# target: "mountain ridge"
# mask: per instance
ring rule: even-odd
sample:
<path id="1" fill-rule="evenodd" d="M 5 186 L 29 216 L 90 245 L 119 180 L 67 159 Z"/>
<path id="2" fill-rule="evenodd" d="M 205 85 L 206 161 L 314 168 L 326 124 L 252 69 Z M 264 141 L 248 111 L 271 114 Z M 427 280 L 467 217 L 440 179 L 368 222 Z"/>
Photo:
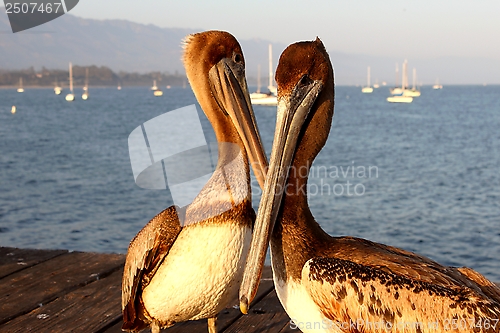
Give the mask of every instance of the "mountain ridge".
<path id="1" fill-rule="evenodd" d="M 44 67 L 51 69 L 66 69 L 70 60 L 74 65 L 87 66 L 105 66 L 117 73 L 121 71 L 145 73 L 150 72 L 161 72 L 174 75 L 185 75 L 181 59 L 182 50 L 181 43 L 185 36 L 204 29 L 166 28 L 123 20 L 105 20 L 87 19 L 68 14 L 35 28 L 12 35 L 6 14 L 0 14 L 0 69 L 12 70 L 33 67 L 37 69 Z M 417 68 L 417 81 L 426 84 L 432 84 L 438 77 L 442 84 L 491 84 L 500 83 L 500 59 L 480 58 L 446 57 L 427 59 L 413 59 L 409 57 L 409 65 L 410 83 L 412 68 Z M 399 63 L 400 68 L 404 59 L 389 57 L 347 53 L 329 49 L 329 53 L 335 70 L 337 84 L 362 85 L 366 84 L 366 67 L 371 66 L 372 85 L 378 78 L 379 83 L 385 81 L 392 85 L 395 80 L 395 63 Z M 275 69 L 280 55 L 287 45 L 258 38 L 240 40 L 246 60 L 248 81 L 253 84 L 257 75 L 257 65 L 261 65 L 262 86 L 267 86 L 268 60 L 268 44 L 273 43 L 273 69 Z"/>

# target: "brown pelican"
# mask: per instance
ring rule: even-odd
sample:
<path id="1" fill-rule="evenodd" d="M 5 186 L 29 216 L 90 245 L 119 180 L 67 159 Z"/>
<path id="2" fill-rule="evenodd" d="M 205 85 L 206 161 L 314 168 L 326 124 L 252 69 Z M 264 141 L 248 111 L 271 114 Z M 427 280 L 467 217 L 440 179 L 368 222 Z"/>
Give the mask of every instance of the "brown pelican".
<path id="1" fill-rule="evenodd" d="M 252 209 L 248 157 L 260 184 L 264 183 L 263 171 L 268 165 L 251 105 L 245 75 L 245 63 L 241 48 L 236 39 L 229 32 L 209 31 L 188 36 L 185 41 L 183 60 L 188 78 L 198 101 L 213 126 L 219 145 L 217 167 L 210 179 L 191 204 L 184 209 L 172 206 L 159 213 L 141 230 L 131 242 L 127 254 L 122 284 L 123 329 L 136 332 L 150 326 L 155 333 L 177 322 L 208 318 L 209 332 L 216 332 L 216 315 L 237 295 L 250 242 L 255 213 Z M 181 227 L 180 219 L 185 222 Z"/>
<path id="2" fill-rule="evenodd" d="M 295 326 L 306 332 L 500 332 L 500 289 L 473 269 L 445 267 L 425 257 L 396 248 L 353 237 L 333 237 L 324 232 L 314 218 L 307 204 L 307 174 L 301 170 L 309 167 L 327 140 L 334 111 L 334 76 L 329 57 L 321 41 L 317 39 L 312 42 L 302 42 L 291 45 L 281 55 L 276 74 L 278 89 L 278 109 L 277 122 L 271 158 L 240 293 L 240 308 L 245 314 L 254 296 L 262 270 L 267 245 L 270 240 L 273 275 L 278 297 Z"/>

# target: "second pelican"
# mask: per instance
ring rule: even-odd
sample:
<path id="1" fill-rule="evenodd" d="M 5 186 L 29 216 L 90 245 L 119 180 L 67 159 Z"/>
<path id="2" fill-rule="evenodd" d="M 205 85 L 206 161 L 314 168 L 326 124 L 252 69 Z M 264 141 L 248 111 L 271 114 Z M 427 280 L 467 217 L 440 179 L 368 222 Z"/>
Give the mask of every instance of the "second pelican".
<path id="1" fill-rule="evenodd" d="M 334 76 L 329 57 L 321 41 L 295 43 L 288 47 L 281 56 L 276 73 L 278 88 L 278 116 L 270 164 L 256 222 L 250 251 L 240 292 L 240 308 L 245 314 L 256 292 L 269 240 L 274 281 L 278 297 L 295 326 L 306 332 L 500 332 L 500 289 L 473 269 L 445 267 L 425 257 L 396 248 L 353 237 L 333 237 L 324 232 L 314 218 L 307 203 L 307 176 L 303 170 L 309 170 L 314 159 L 327 140 L 334 111 Z"/>

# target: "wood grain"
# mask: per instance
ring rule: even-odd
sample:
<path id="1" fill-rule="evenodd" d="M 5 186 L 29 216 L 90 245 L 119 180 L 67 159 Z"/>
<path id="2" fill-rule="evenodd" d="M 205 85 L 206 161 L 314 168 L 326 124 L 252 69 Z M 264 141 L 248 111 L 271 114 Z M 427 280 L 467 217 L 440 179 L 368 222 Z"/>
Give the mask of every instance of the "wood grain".
<path id="1" fill-rule="evenodd" d="M 122 318 L 121 313 L 121 279 L 125 255 L 72 252 L 64 250 L 40 250 L 9 248 L 0 248 L 0 332 L 56 332 L 121 333 Z M 218 320 L 218 329 L 220 333 L 225 332 L 274 332 L 287 333 L 300 332 L 290 326 L 290 319 L 284 311 L 274 291 L 271 268 L 266 266 L 256 298 L 251 307 L 249 315 L 242 315 L 238 307 L 238 300 L 234 299 L 229 307 L 220 314 Z M 161 331 L 165 333 L 207 333 L 207 324 L 205 319 L 177 324 L 171 328 Z"/>
<path id="2" fill-rule="evenodd" d="M 283 309 L 282 305 L 278 299 L 275 291 L 274 290 L 267 295 L 251 309 L 250 308 L 249 314 L 241 317 L 224 332 L 231 333 L 243 332 L 248 333 L 271 332 L 278 332 L 289 324 L 290 319 Z"/>
<path id="3" fill-rule="evenodd" d="M 107 277 L 96 281 L 62 296 L 49 303 L 38 308 L 22 316 L 16 318 L 12 320 L 0 327 L 0 331 L 11 332 L 68 332 L 66 331 L 87 333 L 88 332 L 96 332 L 103 329 L 114 322 L 121 319 L 121 278 L 124 270 L 119 270 Z"/>
<path id="4" fill-rule="evenodd" d="M 25 249 L 6 247 L 0 247 L 0 279 L 15 272 L 22 270 L 57 256 L 67 253 L 67 250 L 47 250 Z"/>
<path id="5" fill-rule="evenodd" d="M 0 325 L 11 319 L 28 312 L 53 300 L 75 289 L 107 275 L 120 268 L 124 262 L 124 255 L 101 254 L 73 252 L 57 256 L 52 259 L 12 274 L 0 280 Z"/>

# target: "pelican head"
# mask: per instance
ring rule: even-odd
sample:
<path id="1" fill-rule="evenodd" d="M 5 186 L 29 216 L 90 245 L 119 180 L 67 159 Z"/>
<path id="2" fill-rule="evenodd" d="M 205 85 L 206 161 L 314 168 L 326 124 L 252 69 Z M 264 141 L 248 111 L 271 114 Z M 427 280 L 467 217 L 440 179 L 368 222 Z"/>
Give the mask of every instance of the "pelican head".
<path id="1" fill-rule="evenodd" d="M 312 161 L 324 145 L 329 133 L 334 107 L 334 82 L 333 69 L 328 55 L 322 42 L 317 37 L 316 41 L 295 43 L 287 47 L 280 58 L 276 73 L 276 80 L 278 87 L 278 113 L 272 153 L 267 178 L 259 208 L 251 245 L 240 290 L 240 308 L 243 313 L 247 313 L 249 305 L 255 296 L 260 278 L 270 237 L 281 205 L 283 194 L 301 199 L 307 200 L 307 194 L 294 189 L 300 185 L 289 181 L 289 171 L 291 167 L 298 168 L 302 166 L 309 167 Z M 298 182 L 307 182 L 307 175 L 301 179 L 297 178 Z"/>
<path id="2" fill-rule="evenodd" d="M 212 125 L 214 129 L 218 142 L 228 142 L 237 144 L 247 152 L 259 185 L 263 187 L 265 178 L 264 173 L 268 163 L 259 134 L 249 96 L 245 73 L 245 60 L 239 43 L 231 34 L 221 31 L 208 31 L 190 35 L 184 40 L 184 52 L 183 61 L 186 69 L 186 73 L 197 99 Z"/>

